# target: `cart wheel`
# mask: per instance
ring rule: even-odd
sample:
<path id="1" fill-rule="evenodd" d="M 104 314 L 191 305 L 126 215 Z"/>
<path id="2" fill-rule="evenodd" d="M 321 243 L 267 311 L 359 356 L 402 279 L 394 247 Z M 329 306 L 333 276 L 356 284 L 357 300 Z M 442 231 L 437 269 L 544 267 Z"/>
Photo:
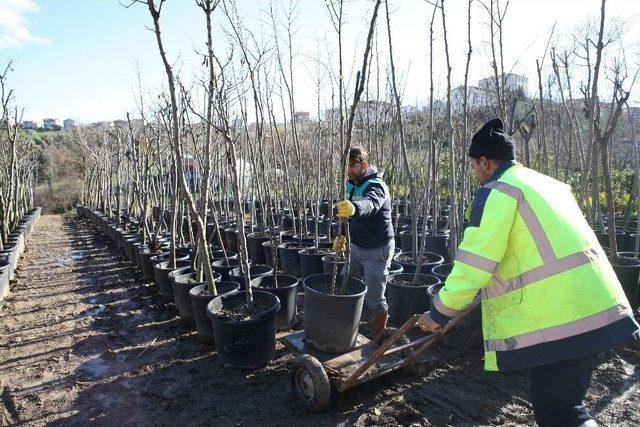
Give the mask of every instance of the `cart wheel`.
<path id="1" fill-rule="evenodd" d="M 307 354 L 302 354 L 294 361 L 290 370 L 291 379 L 294 392 L 300 403 L 307 409 L 312 412 L 320 412 L 325 409 L 329 405 L 331 394 L 331 389 L 328 377 L 321 363 L 315 358 Z"/>

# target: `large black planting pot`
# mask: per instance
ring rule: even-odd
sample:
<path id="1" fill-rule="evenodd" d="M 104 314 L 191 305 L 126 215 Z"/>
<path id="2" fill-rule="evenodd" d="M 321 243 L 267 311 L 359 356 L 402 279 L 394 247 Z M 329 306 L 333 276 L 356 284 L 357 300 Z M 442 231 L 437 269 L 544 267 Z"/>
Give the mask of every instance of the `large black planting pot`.
<path id="1" fill-rule="evenodd" d="M 254 264 L 266 264 L 265 254 L 262 248 L 262 243 L 270 240 L 271 238 L 268 233 L 262 232 L 254 232 L 256 233 L 251 233 L 246 236 L 248 254 L 250 258 Z"/>
<path id="2" fill-rule="evenodd" d="M 193 272 L 178 276 L 174 280 L 174 302 L 180 314 L 182 322 L 190 326 L 195 326 L 195 322 L 189 290 L 199 285 L 206 285 L 206 282 L 200 282 L 196 280 L 196 272 Z M 217 282 L 221 281 L 221 276 L 218 274 L 214 274 L 214 281 Z"/>
<path id="3" fill-rule="evenodd" d="M 226 253 L 226 258 L 229 259 L 237 259 L 239 255 L 235 252 L 228 250 L 224 251 L 221 249 L 216 249 L 211 251 L 211 260 L 213 261 L 220 260 L 224 260 L 225 258 L 225 251 Z"/>
<path id="4" fill-rule="evenodd" d="M 272 266 L 274 265 L 273 256 L 273 250 L 274 246 L 273 246 L 271 241 L 267 241 L 262 243 L 262 247 L 266 265 Z M 281 270 L 281 263 L 278 255 L 278 261 L 277 270 Z M 276 240 L 275 245 L 276 250 L 277 252 L 277 247 L 279 244 Z"/>
<path id="5" fill-rule="evenodd" d="M 10 263 L 6 260 L 0 260 L 0 301 L 4 299 L 4 297 L 8 296 L 10 291 Z"/>
<path id="6" fill-rule="evenodd" d="M 277 287 L 274 286 L 274 275 L 270 275 L 258 277 L 251 280 L 251 286 L 276 295 L 280 301 L 281 306 L 276 316 L 276 328 L 278 331 L 290 329 L 291 325 L 295 318 L 297 310 L 296 298 L 299 279 L 293 276 L 280 274 L 277 275 Z"/>
<path id="7" fill-rule="evenodd" d="M 444 259 L 441 255 L 430 252 L 425 252 L 423 256 L 423 260 L 420 271 L 421 274 L 431 274 L 433 268 L 443 263 Z M 394 261 L 403 266 L 403 273 L 413 273 L 416 269 L 416 259 L 414 258 L 412 253 L 406 252 L 402 252 L 394 257 Z"/>
<path id="8" fill-rule="evenodd" d="M 170 262 L 168 261 L 162 261 L 154 265 L 154 280 L 158 285 L 160 297 L 166 301 L 173 301 L 174 298 L 172 281 L 170 281 L 169 274 L 174 271 L 186 267 L 190 267 L 191 263 L 187 260 L 180 261 L 176 261 L 175 268 L 169 266 Z"/>
<path id="9" fill-rule="evenodd" d="M 193 311 L 193 315 L 195 320 L 198 339 L 202 342 L 215 344 L 215 339 L 212 324 L 207 315 L 207 307 L 210 301 L 219 296 L 240 292 L 240 284 L 232 281 L 221 281 L 216 283 L 217 296 L 211 295 L 208 290 L 208 285 L 204 284 L 196 286 L 189 291 Z"/>
<path id="10" fill-rule="evenodd" d="M 0 251 L 0 257 L 5 258 L 9 265 L 8 269 L 9 279 L 13 280 L 15 276 L 15 270 L 17 266 L 18 257 L 17 252 L 17 247 L 15 246 L 9 247 L 5 245 L 4 249 Z"/>
<path id="11" fill-rule="evenodd" d="M 307 345 L 317 350 L 332 353 L 339 353 L 346 352 L 352 349 L 356 342 L 364 298 L 367 289 L 363 281 L 353 278 L 349 278 L 346 295 L 330 294 L 331 274 L 319 274 L 309 276 L 303 280 L 303 284 L 305 295 L 304 311 L 305 315 L 305 329 L 304 338 Z M 336 294 L 342 285 L 342 280 L 336 280 Z"/>
<path id="12" fill-rule="evenodd" d="M 154 265 L 158 262 L 157 257 L 163 255 L 163 249 L 152 250 L 148 248 L 142 249 L 138 252 L 138 264 L 145 280 L 154 280 Z M 157 259 L 152 261 L 155 257 Z"/>
<path id="13" fill-rule="evenodd" d="M 306 248 L 308 249 L 303 249 L 298 252 L 301 275 L 303 278 L 314 274 L 320 274 L 324 273 L 322 260 L 324 256 L 333 254 L 332 249 L 314 248 Z"/>
<path id="14" fill-rule="evenodd" d="M 469 348 L 482 345 L 482 327 L 481 306 L 479 305 L 474 308 L 473 312 L 461 321 L 440 338 L 439 343 L 445 347 L 462 347 Z M 437 292 L 444 286 L 444 282 L 430 286 L 427 291 L 430 306 L 433 306 L 433 301 Z"/>
<path id="15" fill-rule="evenodd" d="M 284 242 L 278 246 L 278 255 L 280 262 L 282 272 L 297 277 L 301 277 L 301 271 L 299 253 L 301 249 L 312 247 L 314 243 Z"/>
<path id="16" fill-rule="evenodd" d="M 617 263 L 612 263 L 612 266 L 621 284 L 625 294 L 634 312 L 637 310 L 640 304 L 639 297 L 639 292 L 640 260 L 632 258 L 619 257 Z"/>
<path id="17" fill-rule="evenodd" d="M 258 290 L 252 290 L 254 304 L 262 309 L 258 312 L 253 314 L 247 320 L 236 320 L 229 316 L 229 310 L 236 310 L 246 304 L 246 291 L 217 297 L 210 302 L 207 307 L 207 314 L 212 323 L 218 356 L 223 366 L 244 369 L 255 369 L 268 363 L 275 356 L 275 318 L 280 306 L 280 302 L 274 294 Z"/>
<path id="18" fill-rule="evenodd" d="M 240 266 L 240 261 L 239 257 L 234 259 L 228 259 L 228 263 L 225 259 L 217 260 L 213 261 L 211 265 L 212 266 L 212 270 L 221 274 L 223 280 L 229 280 L 229 273 L 234 269 Z M 251 266 L 251 260 L 248 260 L 248 261 Z"/>
<path id="19" fill-rule="evenodd" d="M 333 274 L 333 272 L 335 261 L 335 255 L 326 255 L 322 257 L 323 273 L 328 274 Z M 344 266 L 344 261 L 337 261 L 337 267 L 336 271 L 337 275 L 340 275 L 342 270 Z"/>
<path id="20" fill-rule="evenodd" d="M 440 283 L 440 279 L 434 276 L 425 274 L 419 274 L 416 285 L 412 285 L 414 273 L 401 273 L 389 277 L 386 288 L 386 294 L 389 311 L 389 320 L 391 325 L 396 326 L 400 326 L 406 322 L 413 314 L 422 314 L 430 309 L 430 304 L 427 289 L 431 286 Z"/>
<path id="21" fill-rule="evenodd" d="M 271 274 L 273 273 L 273 268 L 269 266 L 265 265 L 255 265 L 251 264 L 249 267 L 249 280 L 259 277 Z M 240 266 L 235 268 L 229 272 L 229 280 L 239 282 L 244 288 L 245 282 L 245 277 L 241 267 Z"/>
<path id="22" fill-rule="evenodd" d="M 445 283 L 444 282 L 450 273 L 454 265 L 450 263 L 446 263 L 433 267 L 432 271 L 432 275 L 433 275 L 439 278 L 441 282 Z"/>

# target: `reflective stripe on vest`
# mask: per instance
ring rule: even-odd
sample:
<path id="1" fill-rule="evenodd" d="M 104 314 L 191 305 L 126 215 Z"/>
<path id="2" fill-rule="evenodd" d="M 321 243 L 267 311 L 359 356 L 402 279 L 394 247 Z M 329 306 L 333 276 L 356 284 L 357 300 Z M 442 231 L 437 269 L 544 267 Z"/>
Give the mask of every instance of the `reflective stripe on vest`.
<path id="1" fill-rule="evenodd" d="M 546 279 L 553 276 L 595 261 L 598 257 L 597 251 L 591 249 L 572 254 L 552 262 L 530 270 L 518 276 L 508 280 L 503 280 L 495 273 L 493 278 L 495 284 L 481 290 L 483 300 L 497 297 L 509 292 L 517 290 L 535 282 Z"/>
<path id="2" fill-rule="evenodd" d="M 542 259 L 544 264 L 557 259 L 550 242 L 539 220 L 535 214 L 528 201 L 524 198 L 524 194 L 522 190 L 516 187 L 506 183 L 497 181 L 492 181 L 483 187 L 497 190 L 515 199 L 518 203 L 518 211 L 532 236 Z"/>
<path id="3" fill-rule="evenodd" d="M 598 253 L 593 249 L 587 249 L 567 256 L 560 259 L 556 257 L 550 242 L 540 222 L 528 201 L 524 197 L 523 191 L 515 186 L 500 181 L 493 181 L 486 184 L 485 187 L 497 190 L 515 199 L 518 204 L 518 210 L 537 247 L 544 264 L 511 279 L 503 280 L 499 275 L 494 273 L 493 278 L 494 284 L 481 290 L 482 299 L 491 299 L 522 288 L 536 282 L 570 270 L 594 261 L 598 258 Z M 487 269 L 483 271 L 494 272 Z M 477 266 L 469 262 L 471 266 Z"/>
<path id="4" fill-rule="evenodd" d="M 616 305 L 610 308 L 586 317 L 560 325 L 531 332 L 504 339 L 500 339 L 484 340 L 485 351 L 506 351 L 519 349 L 547 342 L 560 340 L 574 336 L 583 333 L 598 329 L 633 315 L 629 307 L 622 305 Z"/>
<path id="5" fill-rule="evenodd" d="M 486 272 L 490 273 L 494 273 L 498 263 L 480 255 L 469 252 L 459 248 L 456 254 L 455 260 L 461 262 Z"/>

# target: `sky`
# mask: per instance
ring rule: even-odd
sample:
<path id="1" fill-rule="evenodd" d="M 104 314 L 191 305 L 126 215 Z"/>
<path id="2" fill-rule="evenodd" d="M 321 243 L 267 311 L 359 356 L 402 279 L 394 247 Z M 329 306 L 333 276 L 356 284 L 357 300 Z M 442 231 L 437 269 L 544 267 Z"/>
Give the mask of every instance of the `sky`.
<path id="1" fill-rule="evenodd" d="M 137 72 L 139 68 L 144 94 L 160 90 L 166 81 L 154 35 L 148 28 L 153 24 L 146 7 L 139 4 L 126 8 L 117 0 L 0 0 L 0 67 L 12 59 L 14 71 L 9 77 L 9 85 L 15 92 L 17 104 L 25 110 L 24 119 L 38 121 L 46 117 L 72 118 L 85 123 L 123 118 L 127 111 L 136 113 Z M 510 0 L 504 24 L 505 69 L 528 76 L 530 93 L 537 91 L 535 60 L 543 56 L 549 39 L 560 48 L 570 47 L 576 36 L 583 39 L 585 22 L 598 20 L 600 0 Z M 426 0 L 390 0 L 391 22 L 396 68 L 405 104 L 423 105 L 428 101 L 429 79 L 429 22 L 433 8 Z M 316 115 L 317 107 L 316 83 L 318 63 L 336 69 L 336 35 L 323 0 L 298 0 L 293 43 L 296 96 L 296 109 Z M 202 71 L 202 53 L 206 31 L 204 16 L 193 0 L 167 0 L 162 13 L 161 23 L 168 56 L 186 81 Z M 612 55 L 604 62 L 605 68 L 611 66 L 614 54 L 619 54 L 622 45 L 630 69 L 637 69 L 640 63 L 640 0 L 607 0 L 608 30 L 621 29 L 624 39 L 618 44 L 608 48 Z M 347 0 L 345 4 L 344 40 L 343 53 L 348 88 L 353 89 L 355 71 L 361 64 L 365 39 L 373 3 L 369 0 Z M 467 0 L 445 0 L 445 7 L 453 87 L 463 83 L 467 44 Z M 473 53 L 469 76 L 471 84 L 491 74 L 488 17 L 479 0 L 472 0 L 472 39 Z M 236 0 L 244 25 L 269 40 L 271 29 L 268 13 L 270 0 Z M 436 96 L 441 97 L 446 93 L 446 68 L 441 17 L 439 10 L 434 26 L 434 75 Z M 388 53 L 386 26 L 382 7 L 378 23 L 378 47 L 383 81 Z M 216 46 L 225 45 L 224 16 L 215 15 Z M 328 107 L 328 80 L 325 76 L 322 92 L 321 110 Z M 290 0 L 274 0 L 276 10 L 289 8 Z M 549 58 L 543 61 L 543 76 L 551 73 Z"/>

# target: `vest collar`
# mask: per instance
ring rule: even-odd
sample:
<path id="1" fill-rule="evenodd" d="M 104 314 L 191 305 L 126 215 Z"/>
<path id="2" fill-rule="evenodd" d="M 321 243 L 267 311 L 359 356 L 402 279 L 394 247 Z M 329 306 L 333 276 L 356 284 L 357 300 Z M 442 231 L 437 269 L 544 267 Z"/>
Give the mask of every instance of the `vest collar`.
<path id="1" fill-rule="evenodd" d="M 506 170 L 518 163 L 514 160 L 506 160 L 495 170 L 493 175 L 491 177 L 488 182 L 494 181 L 498 179 L 504 174 Z"/>

